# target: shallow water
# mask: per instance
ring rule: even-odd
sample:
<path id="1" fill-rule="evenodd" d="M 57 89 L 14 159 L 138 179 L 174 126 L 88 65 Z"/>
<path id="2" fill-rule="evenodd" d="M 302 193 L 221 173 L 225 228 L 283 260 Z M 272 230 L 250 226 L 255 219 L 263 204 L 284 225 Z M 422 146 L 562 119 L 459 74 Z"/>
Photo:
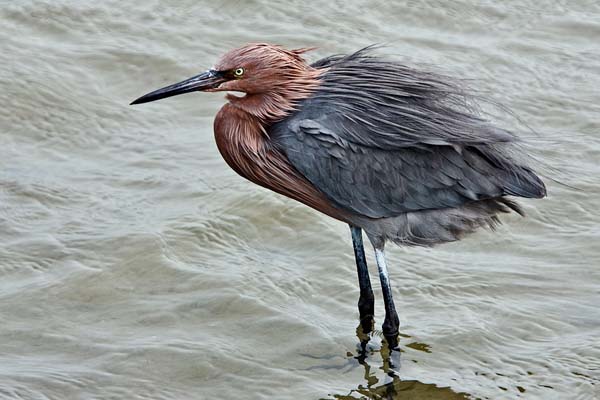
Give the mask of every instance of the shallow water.
<path id="1" fill-rule="evenodd" d="M 352 0 L 315 3 L 252 1 L 60 1 L 2 1 L 0 10 L 0 310 L 0 399 L 335 399 L 382 398 L 407 399 L 600 399 L 600 90 L 600 5 L 596 1 L 446 2 L 373 3 Z M 472 85 L 511 109 L 540 136 L 530 135 L 546 173 L 577 189 L 549 181 L 548 199 L 522 202 L 529 217 L 507 216 L 497 233 L 482 232 L 461 242 L 432 249 L 388 249 L 390 273 L 401 321 L 402 364 L 398 378 L 389 378 L 379 336 L 373 338 L 367 359 L 358 357 L 356 336 L 358 291 L 349 231 L 344 225 L 238 178 L 222 161 L 212 139 L 212 118 L 224 101 L 221 94 L 193 94 L 138 107 L 127 106 L 136 96 L 207 69 L 224 50 L 252 41 L 270 41 L 292 47 L 319 46 L 309 57 L 313 60 L 332 53 L 349 52 L 375 42 L 387 42 L 387 51 L 412 64 L 431 64 L 451 75 L 472 79 Z M 514 119 L 500 116 L 501 125 L 519 129 Z M 381 301 L 377 301 L 378 326 L 384 317 Z"/>

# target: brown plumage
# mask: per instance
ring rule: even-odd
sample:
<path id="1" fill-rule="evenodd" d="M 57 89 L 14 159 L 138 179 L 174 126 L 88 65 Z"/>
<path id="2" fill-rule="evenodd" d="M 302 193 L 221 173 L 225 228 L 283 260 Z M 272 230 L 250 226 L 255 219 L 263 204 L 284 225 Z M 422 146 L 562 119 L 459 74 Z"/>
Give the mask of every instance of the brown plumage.
<path id="1" fill-rule="evenodd" d="M 226 98 L 229 102 L 218 113 L 214 122 L 214 133 L 217 146 L 226 163 L 241 176 L 259 185 L 301 202 L 334 218 L 347 222 L 344 211 L 333 207 L 325 196 L 291 166 L 284 155 L 269 143 L 267 127 L 286 116 L 293 111 L 298 102 L 308 97 L 319 87 L 319 76 L 324 70 L 315 69 L 307 65 L 300 55 L 310 49 L 287 50 L 281 47 L 264 44 L 251 44 L 228 53 L 213 67 L 219 71 L 233 71 L 243 64 L 245 79 L 235 79 L 224 83 L 211 91 L 237 91 L 247 93 L 242 97 L 227 93 Z"/>
<path id="2" fill-rule="evenodd" d="M 386 241 L 407 245 L 430 246 L 459 239 L 481 227 L 494 227 L 499 223 L 498 214 L 513 211 L 522 213 L 518 204 L 508 197 L 540 198 L 546 195 L 544 183 L 519 156 L 519 140 L 513 133 L 495 127 L 478 113 L 473 97 L 448 78 L 372 56 L 368 48 L 346 56 L 331 56 L 310 65 L 301 57 L 308 49 L 289 50 L 269 44 L 250 44 L 226 53 L 210 70 L 186 80 L 145 95 L 132 103 L 139 104 L 194 91 L 242 91 L 246 96 L 226 95 L 227 102 L 215 117 L 214 130 L 217 147 L 228 165 L 243 177 L 259 185 L 296 200 L 351 226 L 360 286 L 359 311 L 363 330 L 368 333 L 373 327 L 373 297 L 362 242 L 363 228 L 374 246 L 381 280 L 386 311 L 383 332 L 393 348 L 397 345 L 398 319 L 392 297 L 383 250 Z"/>
<path id="3" fill-rule="evenodd" d="M 212 91 L 235 91 L 247 93 L 242 98 L 228 93 L 225 97 L 233 106 L 258 119 L 261 123 L 261 130 L 265 131 L 265 126 L 288 115 L 299 101 L 310 96 L 319 87 L 319 77 L 325 70 L 312 68 L 302 59 L 301 54 L 311 49 L 287 50 L 279 46 L 264 44 L 251 44 L 231 51 L 224 55 L 214 68 L 218 71 L 232 71 L 243 65 L 245 78 L 225 82 Z"/>
<path id="4" fill-rule="evenodd" d="M 336 219 L 348 222 L 347 215 L 344 211 L 333 206 L 322 193 L 318 190 L 294 168 L 290 164 L 286 157 L 276 148 L 270 144 L 264 126 L 270 120 L 262 120 L 257 117 L 246 112 L 245 108 L 255 100 L 251 96 L 249 100 L 237 98 L 222 108 L 217 115 L 214 122 L 214 133 L 217 146 L 222 156 L 229 166 L 240 175 L 254 183 L 301 202 Z M 264 104 L 273 104 L 269 102 Z"/>

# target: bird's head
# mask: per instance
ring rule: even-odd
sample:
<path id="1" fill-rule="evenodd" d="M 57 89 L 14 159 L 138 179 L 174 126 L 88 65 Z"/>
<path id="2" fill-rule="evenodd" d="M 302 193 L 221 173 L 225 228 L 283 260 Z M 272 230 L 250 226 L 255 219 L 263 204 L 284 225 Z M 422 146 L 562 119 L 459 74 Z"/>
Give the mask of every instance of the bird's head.
<path id="1" fill-rule="evenodd" d="M 254 43 L 228 52 L 209 70 L 185 80 L 154 91 L 135 100 L 130 104 L 140 104 L 195 91 L 215 92 L 222 91 L 246 93 L 243 98 L 229 93 L 226 97 L 232 104 L 262 119 L 276 119 L 283 116 L 293 108 L 296 101 L 308 96 L 318 84 L 318 76 L 322 71 L 310 67 L 300 55 L 310 49 L 287 50 L 280 46 Z"/>

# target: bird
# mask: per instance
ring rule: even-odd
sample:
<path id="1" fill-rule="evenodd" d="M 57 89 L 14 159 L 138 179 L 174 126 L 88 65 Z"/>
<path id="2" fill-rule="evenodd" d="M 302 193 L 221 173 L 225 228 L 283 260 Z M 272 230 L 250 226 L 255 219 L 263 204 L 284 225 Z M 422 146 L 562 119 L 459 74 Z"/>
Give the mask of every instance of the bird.
<path id="1" fill-rule="evenodd" d="M 523 151 L 522 140 L 515 132 L 495 126 L 479 109 L 479 97 L 464 88 L 460 81 L 439 73 L 405 65 L 399 61 L 378 55 L 377 46 L 369 46 L 348 54 L 335 54 L 308 64 L 304 54 L 314 48 L 289 49 L 268 43 L 249 43 L 226 53 L 207 71 L 139 97 L 130 104 L 141 104 L 191 92 L 226 92 L 226 102 L 215 116 L 214 134 L 218 150 L 227 164 L 238 174 L 249 181 L 306 205 L 349 226 L 352 240 L 359 285 L 358 308 L 361 328 L 368 336 L 374 329 L 374 298 L 363 242 L 363 230 L 374 249 L 385 309 L 382 333 L 391 349 L 398 349 L 399 319 L 393 298 L 384 248 L 387 242 L 403 246 L 431 246 L 459 240 L 481 228 L 495 228 L 500 222 L 499 215 L 512 212 L 525 215 L 514 198 L 542 198 L 546 196 L 545 184 L 532 168 L 528 158 L 519 156 Z"/>

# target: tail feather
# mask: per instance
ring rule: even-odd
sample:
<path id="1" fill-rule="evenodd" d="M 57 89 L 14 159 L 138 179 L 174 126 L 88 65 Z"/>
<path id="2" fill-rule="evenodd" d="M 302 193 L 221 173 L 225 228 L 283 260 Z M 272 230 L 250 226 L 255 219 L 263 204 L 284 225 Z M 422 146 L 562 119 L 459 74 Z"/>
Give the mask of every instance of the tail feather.
<path id="1" fill-rule="evenodd" d="M 543 198 L 547 194 L 545 185 L 541 179 L 531 170 L 525 167 L 519 167 L 518 173 L 509 173 L 508 179 L 505 182 L 504 188 L 506 195 L 528 198 Z"/>
<path id="2" fill-rule="evenodd" d="M 497 215 L 504 213 L 515 212 L 524 217 L 523 209 L 513 200 L 503 197 L 496 198 L 466 203 L 459 207 L 426 210 L 411 212 L 395 217 L 367 221 L 362 221 L 362 225 L 373 243 L 383 243 L 389 240 L 399 245 L 420 246 L 432 246 L 443 243 L 457 241 L 481 228 L 488 228 L 494 230 L 501 222 Z"/>

